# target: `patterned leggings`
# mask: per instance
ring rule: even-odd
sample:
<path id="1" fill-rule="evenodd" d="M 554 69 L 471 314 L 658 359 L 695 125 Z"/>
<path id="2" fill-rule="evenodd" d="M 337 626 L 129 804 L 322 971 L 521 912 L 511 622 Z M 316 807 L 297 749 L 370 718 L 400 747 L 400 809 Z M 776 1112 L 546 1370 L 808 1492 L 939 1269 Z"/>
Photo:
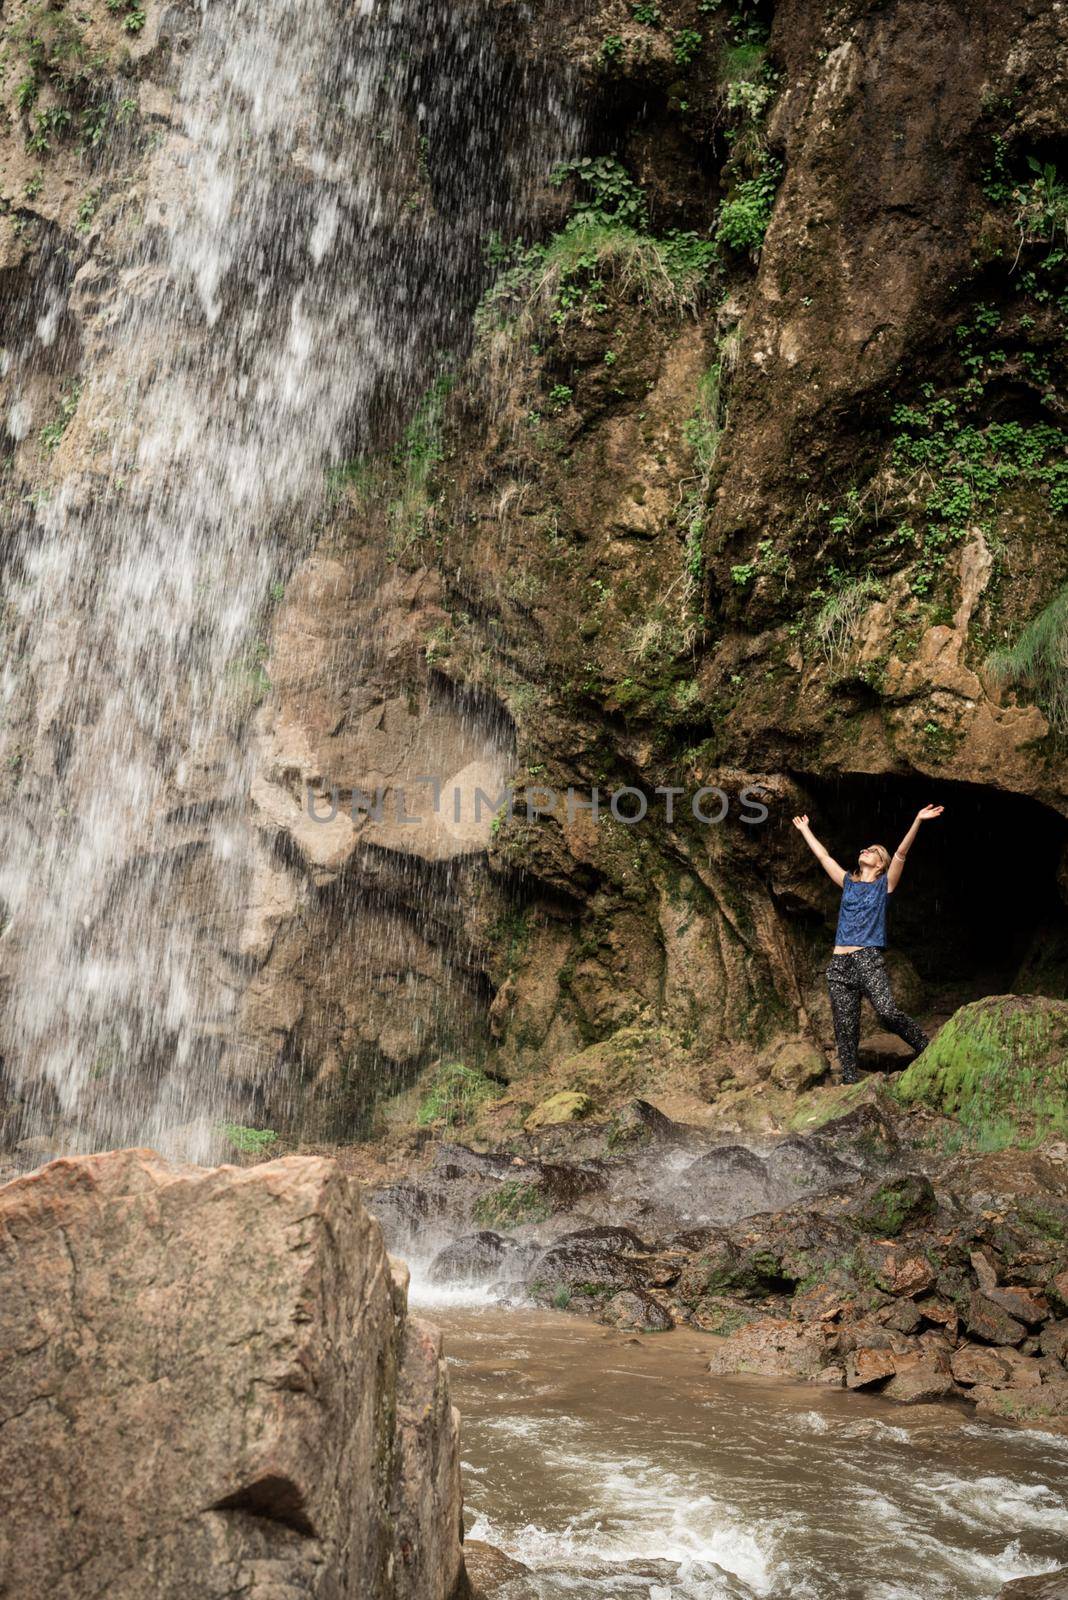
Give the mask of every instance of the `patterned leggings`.
<path id="1" fill-rule="evenodd" d="M 857 1064 L 862 996 L 867 996 L 883 1026 L 907 1042 L 918 1054 L 930 1042 L 922 1029 L 895 1004 L 880 948 L 866 948 L 854 953 L 833 955 L 826 971 L 830 996 L 838 1058 L 843 1082 L 858 1082 Z"/>

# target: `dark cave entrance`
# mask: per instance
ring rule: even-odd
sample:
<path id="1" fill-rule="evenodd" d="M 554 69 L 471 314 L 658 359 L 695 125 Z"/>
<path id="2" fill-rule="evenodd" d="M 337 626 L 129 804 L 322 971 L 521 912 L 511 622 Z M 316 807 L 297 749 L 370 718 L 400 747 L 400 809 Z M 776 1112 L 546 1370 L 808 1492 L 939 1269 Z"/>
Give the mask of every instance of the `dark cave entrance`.
<path id="1" fill-rule="evenodd" d="M 890 945 L 907 956 L 932 993 L 954 1005 L 990 993 L 1027 992 L 1068 997 L 1068 907 L 1058 887 L 1058 872 L 1068 855 L 1068 820 L 1032 799 L 969 783 L 933 781 L 928 778 L 851 774 L 817 778 L 797 773 L 798 781 L 811 797 L 812 824 L 817 835 L 841 864 L 851 869 L 865 844 L 882 843 L 893 852 L 923 803 L 943 803 L 943 818 L 923 824 L 891 906 Z"/>

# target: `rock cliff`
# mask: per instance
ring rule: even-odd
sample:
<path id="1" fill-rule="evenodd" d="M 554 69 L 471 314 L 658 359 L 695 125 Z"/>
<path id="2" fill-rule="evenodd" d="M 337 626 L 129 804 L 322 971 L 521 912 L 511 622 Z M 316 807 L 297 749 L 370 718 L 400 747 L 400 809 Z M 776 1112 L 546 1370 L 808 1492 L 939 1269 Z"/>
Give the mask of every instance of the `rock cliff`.
<path id="1" fill-rule="evenodd" d="M 611 1094 L 678 1082 L 707 1101 L 828 1056 L 831 1035 L 822 978 L 833 899 L 786 823 L 802 807 L 845 856 L 874 835 L 896 844 L 917 804 L 936 793 L 948 806 L 940 845 L 917 848 L 895 913 L 896 981 L 930 1022 L 985 992 L 1065 994 L 1066 912 L 1064 306 L 1066 41 L 1060 12 L 1033 5 L 710 0 L 487 3 L 460 8 L 470 31 L 429 30 L 441 67 L 410 37 L 381 187 L 389 219 L 329 263 L 339 279 L 388 259 L 398 274 L 380 309 L 390 333 L 446 257 L 458 264 L 447 305 L 411 360 L 381 384 L 360 430 L 340 422 L 325 495 L 284 548 L 241 680 L 242 812 L 256 844 L 240 893 L 213 899 L 213 766 L 164 814 L 169 882 L 208 940 L 213 985 L 231 1006 L 223 1063 L 249 1116 L 285 1133 L 347 1138 L 373 1131 L 384 1104 L 454 1057 L 510 1092 L 515 1127 L 552 1091 Z M 150 6 L 130 16 L 99 6 L 86 38 L 124 116 L 84 152 L 33 119 L 55 103 L 79 117 L 100 98 L 52 52 L 30 70 L 21 10 L 10 26 L 6 287 L 29 380 L 9 374 L 8 498 L 13 506 L 97 461 L 94 372 L 118 361 L 108 334 L 140 280 L 130 267 L 137 206 L 155 234 L 175 196 L 157 176 L 184 151 L 171 91 L 194 30 L 188 13 Z M 74 735 L 49 695 L 45 640 L 4 781 L 48 809 Z M 57 337 L 37 350 L 33 319 L 47 276 Z M 636 827 L 608 805 L 622 787 L 653 800 Z M 136 853 L 118 864 L 108 914 L 120 919 Z M 343 324 L 338 348 L 362 360 L 356 324 Z M 461 58 L 470 104 L 444 81 Z M 284 181 L 298 189 L 299 148 Z"/>
<path id="2" fill-rule="evenodd" d="M 631 1087 L 664 1087 L 700 1066 L 705 1085 L 737 1081 L 739 1043 L 752 1052 L 742 1072 L 769 1078 L 784 1038 L 830 1051 L 822 974 L 834 899 L 786 826 L 793 809 L 811 809 L 847 854 L 873 834 L 893 845 L 930 791 L 948 803 L 945 833 L 916 851 L 895 913 L 896 979 L 933 1020 L 987 990 L 1064 994 L 1066 793 L 1063 718 L 1065 442 L 1063 407 L 1065 36 L 1056 14 L 1036 8 L 790 4 L 725 7 L 681 3 L 544 10 L 523 48 L 562 47 L 588 107 L 582 156 L 559 170 L 512 241 L 497 241 L 494 273 L 474 317 L 473 344 L 385 470 L 386 488 L 351 487 L 326 538 L 389 551 L 392 571 L 373 595 L 390 687 L 376 689 L 375 741 L 354 745 L 340 650 L 331 643 L 310 719 L 283 666 L 307 626 L 282 608 L 271 651 L 283 665 L 269 719 L 312 726 L 312 743 L 288 768 L 294 816 L 305 784 L 347 805 L 361 774 L 373 785 L 412 740 L 390 709 L 402 689 L 420 719 L 445 702 L 494 735 L 490 765 L 508 768 L 514 798 L 450 882 L 454 921 L 441 917 L 440 867 L 390 830 L 346 828 L 324 874 L 304 828 L 285 828 L 306 874 L 331 875 L 350 903 L 369 867 L 390 883 L 389 958 L 350 951 L 348 996 L 328 955 L 330 999 L 294 955 L 292 922 L 263 968 L 267 1023 L 272 993 L 285 992 L 287 1053 L 335 1087 L 325 1124 L 307 1099 L 308 1129 L 369 1126 L 351 1087 L 371 1041 L 381 1083 L 404 1086 L 444 1046 L 515 1082 L 520 1120 L 547 1087 L 584 1090 L 626 1059 Z M 403 952 L 428 938 L 436 954 L 416 962 L 416 1017 L 391 1003 L 391 1030 L 368 1021 L 376 991 L 395 996 Z M 633 828 L 608 808 L 611 792 L 681 789 L 671 821 L 661 798 Z M 717 827 L 694 817 L 689 796 L 704 785 L 724 790 L 728 814 Z M 438 767 L 446 785 L 474 752 L 455 742 Z M 749 826 L 739 797 L 746 789 L 770 807 L 767 822 Z M 581 802 L 600 789 L 601 814 L 565 804 L 569 787 Z M 1028 871 L 1020 873 L 1006 841 L 1027 839 Z M 430 988 L 439 1025 L 429 1038 L 420 1030 Z M 297 584 L 323 582 L 317 555 Z"/>

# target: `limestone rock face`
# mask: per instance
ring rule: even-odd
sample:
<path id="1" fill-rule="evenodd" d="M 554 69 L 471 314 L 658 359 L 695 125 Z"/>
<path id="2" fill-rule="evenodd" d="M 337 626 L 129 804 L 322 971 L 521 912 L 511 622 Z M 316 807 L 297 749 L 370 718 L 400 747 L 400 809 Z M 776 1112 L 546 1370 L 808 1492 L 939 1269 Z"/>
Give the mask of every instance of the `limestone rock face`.
<path id="1" fill-rule="evenodd" d="M 0 1189 L 0 1246 L 6 1290 L 0 1306 L 0 1594 L 26 1600 L 74 1600 L 107 1593 L 109 1600 L 216 1600 L 239 1595 L 264 1600 L 452 1600 L 464 1590 L 457 1418 L 450 1406 L 437 1331 L 407 1320 L 405 1275 L 392 1269 L 377 1226 L 333 1161 L 288 1157 L 246 1170 L 177 1167 L 142 1149 L 56 1162 Z"/>

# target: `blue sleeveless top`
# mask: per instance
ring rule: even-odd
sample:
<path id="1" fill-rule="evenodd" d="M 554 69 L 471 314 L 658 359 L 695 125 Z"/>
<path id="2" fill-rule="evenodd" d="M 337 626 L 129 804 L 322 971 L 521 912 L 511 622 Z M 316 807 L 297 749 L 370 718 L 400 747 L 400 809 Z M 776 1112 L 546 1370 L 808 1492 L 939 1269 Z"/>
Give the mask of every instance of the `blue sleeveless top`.
<path id="1" fill-rule="evenodd" d="M 845 878 L 835 940 L 835 944 L 884 948 L 886 944 L 886 915 L 888 888 L 885 874 L 871 882 L 858 881 L 847 874 Z"/>

